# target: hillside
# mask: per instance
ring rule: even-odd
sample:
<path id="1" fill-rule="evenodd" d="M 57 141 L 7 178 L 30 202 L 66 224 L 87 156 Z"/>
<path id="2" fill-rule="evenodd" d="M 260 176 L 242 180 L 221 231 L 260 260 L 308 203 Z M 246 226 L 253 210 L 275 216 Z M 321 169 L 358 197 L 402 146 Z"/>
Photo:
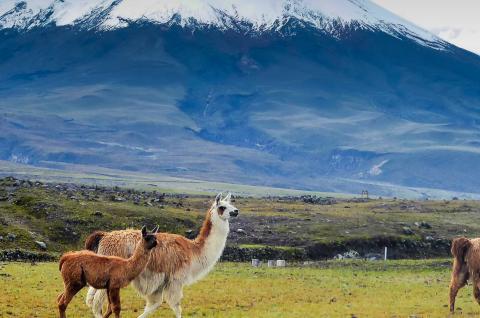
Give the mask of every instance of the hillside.
<path id="1" fill-rule="evenodd" d="M 231 221 L 231 230 L 224 258 L 232 260 L 247 260 L 253 257 L 265 258 L 279 256 L 291 259 L 320 259 L 329 258 L 352 249 L 357 251 L 363 256 L 382 253 L 384 246 L 388 246 L 391 258 L 410 258 L 448 256 L 450 239 L 458 235 L 476 236 L 480 235 L 480 203 L 476 201 L 414 201 L 390 199 L 347 199 L 309 196 L 260 197 L 237 197 L 235 203 L 241 213 L 240 218 Z M 137 228 L 145 224 L 151 227 L 158 224 L 161 230 L 194 237 L 197 233 L 212 197 L 203 195 L 165 194 L 161 191 L 149 192 L 127 189 L 25 181 L 12 178 L 0 179 L 0 247 L 1 251 L 20 249 L 36 252 L 45 252 L 54 255 L 69 249 L 80 248 L 86 235 L 95 230 L 111 230 L 132 227 Z M 36 241 L 46 243 L 46 247 Z"/>

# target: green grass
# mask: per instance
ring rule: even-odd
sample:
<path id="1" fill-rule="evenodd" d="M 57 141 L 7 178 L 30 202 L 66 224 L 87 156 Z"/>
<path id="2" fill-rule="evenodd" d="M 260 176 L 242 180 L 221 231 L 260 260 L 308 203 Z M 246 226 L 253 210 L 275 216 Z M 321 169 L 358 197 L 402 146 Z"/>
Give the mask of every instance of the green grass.
<path id="1" fill-rule="evenodd" d="M 445 317 L 449 314 L 447 307 L 450 261 L 444 260 L 432 260 L 428 261 L 403 261 L 373 262 L 356 261 L 348 262 L 333 261 L 321 263 L 320 267 L 253 268 L 245 264 L 222 263 L 217 265 L 214 271 L 203 280 L 192 286 L 185 288 L 185 297 L 183 301 L 184 317 L 228 317 L 232 318 L 249 317 L 277 318 L 282 317 L 302 318 L 307 317 L 394 317 Z M 62 288 L 62 284 L 56 263 L 45 263 L 35 266 L 19 263 L 10 263 L 0 266 L 0 317 L 56 317 L 55 298 Z M 123 318 L 138 317 L 144 305 L 143 301 L 130 287 L 122 291 Z M 480 308 L 473 300 L 469 286 L 460 291 L 457 304 L 461 309 L 455 316 L 462 317 L 480 315 Z M 89 311 L 84 302 L 86 288 L 72 302 L 68 312 L 70 318 L 89 317 Z M 173 317 L 172 311 L 164 304 L 155 317 Z"/>

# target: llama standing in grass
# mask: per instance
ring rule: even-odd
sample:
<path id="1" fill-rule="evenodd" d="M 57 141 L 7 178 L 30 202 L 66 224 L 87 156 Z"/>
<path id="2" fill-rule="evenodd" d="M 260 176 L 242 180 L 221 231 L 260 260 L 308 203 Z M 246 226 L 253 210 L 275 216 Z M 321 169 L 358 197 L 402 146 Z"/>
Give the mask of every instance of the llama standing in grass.
<path id="1" fill-rule="evenodd" d="M 64 284 L 64 292 L 57 297 L 60 318 L 66 318 L 65 312 L 69 303 L 75 295 L 88 283 L 89 286 L 99 289 L 106 289 L 109 302 L 108 311 L 104 317 L 109 317 L 113 311 L 116 318 L 120 317 L 120 288 L 125 287 L 144 270 L 148 262 L 152 249 L 158 244 L 154 234 L 148 234 L 144 226 L 141 231 L 142 240 L 137 243 L 132 256 L 127 259 L 114 256 L 102 256 L 89 251 L 70 252 L 63 255 L 60 260 L 59 265 Z"/>
<path id="2" fill-rule="evenodd" d="M 480 305 L 480 238 L 472 239 L 468 239 L 464 237 L 461 237 L 453 240 L 451 251 L 454 257 L 450 287 L 450 311 L 454 313 L 455 305 L 455 299 L 459 289 L 465 286 L 469 278 L 472 279 L 473 293 L 476 300 Z"/>
<path id="3" fill-rule="evenodd" d="M 153 252 L 145 271 L 132 281 L 133 286 L 146 300 L 146 306 L 143 313 L 139 318 L 146 318 L 157 309 L 165 299 L 174 312 L 177 318 L 181 318 L 181 303 L 183 286 L 191 284 L 205 276 L 214 266 L 222 254 L 229 231 L 229 218 L 238 216 L 238 209 L 231 204 L 231 193 L 224 198 L 219 193 L 208 212 L 197 239 L 191 240 L 179 235 L 167 233 L 160 233 L 156 234 L 158 245 Z M 139 231 L 126 230 L 107 233 L 103 232 L 95 232 L 86 239 L 86 248 L 104 255 L 113 255 L 126 258 L 130 256 L 136 243 L 140 236 Z M 87 304 L 92 307 L 95 317 L 102 318 L 102 305 L 105 299 L 105 292 L 91 287 L 87 295 Z"/>

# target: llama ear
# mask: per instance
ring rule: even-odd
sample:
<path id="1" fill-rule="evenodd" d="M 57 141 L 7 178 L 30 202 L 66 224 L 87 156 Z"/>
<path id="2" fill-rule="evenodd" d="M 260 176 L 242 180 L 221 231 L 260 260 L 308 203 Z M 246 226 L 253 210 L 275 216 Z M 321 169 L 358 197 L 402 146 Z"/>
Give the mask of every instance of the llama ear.
<path id="1" fill-rule="evenodd" d="M 143 226 L 141 230 L 142 236 L 143 237 L 145 237 L 147 234 L 146 226 Z"/>
<path id="2" fill-rule="evenodd" d="M 222 198 L 222 193 L 220 193 L 222 192 L 218 193 L 215 199 L 215 202 L 217 206 L 220 202 Z"/>
<path id="3" fill-rule="evenodd" d="M 223 199 L 226 201 L 231 201 L 231 196 L 233 195 L 229 192 L 225 198 Z"/>

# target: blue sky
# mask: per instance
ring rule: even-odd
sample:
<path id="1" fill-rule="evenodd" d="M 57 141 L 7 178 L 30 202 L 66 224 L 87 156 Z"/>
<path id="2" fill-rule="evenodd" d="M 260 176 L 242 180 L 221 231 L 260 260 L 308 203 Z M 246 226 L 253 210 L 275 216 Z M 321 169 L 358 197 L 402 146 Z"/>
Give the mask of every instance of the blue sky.
<path id="1" fill-rule="evenodd" d="M 440 37 L 456 45 L 480 54 L 480 0 L 372 0 L 376 3 L 418 25 L 434 33 Z"/>

